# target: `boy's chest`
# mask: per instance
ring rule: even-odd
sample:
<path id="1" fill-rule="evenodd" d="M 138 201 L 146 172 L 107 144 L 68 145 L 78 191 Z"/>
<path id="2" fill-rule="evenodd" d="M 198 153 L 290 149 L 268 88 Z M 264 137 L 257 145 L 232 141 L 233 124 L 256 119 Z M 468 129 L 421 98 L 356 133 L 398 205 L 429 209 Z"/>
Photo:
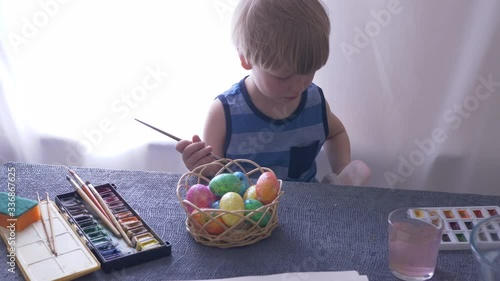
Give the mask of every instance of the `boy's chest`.
<path id="1" fill-rule="evenodd" d="M 272 119 L 276 120 L 280 120 L 285 119 L 289 117 L 296 112 L 299 106 L 300 102 L 300 98 L 296 99 L 286 103 L 281 103 L 269 101 L 255 101 L 254 104 L 257 110 L 261 112 L 264 115 Z"/>

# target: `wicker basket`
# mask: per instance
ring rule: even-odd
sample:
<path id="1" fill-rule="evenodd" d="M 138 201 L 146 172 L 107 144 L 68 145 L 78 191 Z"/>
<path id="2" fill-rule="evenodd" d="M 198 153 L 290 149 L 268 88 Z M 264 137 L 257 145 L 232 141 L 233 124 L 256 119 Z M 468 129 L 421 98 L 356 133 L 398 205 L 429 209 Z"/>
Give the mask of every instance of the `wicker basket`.
<path id="1" fill-rule="evenodd" d="M 227 211 L 219 209 L 202 209 L 197 207 L 185 199 L 189 188 L 195 184 L 203 184 L 208 186 L 210 179 L 205 176 L 207 169 L 218 169 L 217 175 L 224 173 L 233 173 L 236 171 L 241 171 L 245 173 L 251 185 L 254 185 L 257 178 L 263 173 L 271 170 L 265 167 L 261 167 L 253 161 L 245 159 L 238 159 L 234 160 L 223 158 L 196 168 L 192 171 L 182 175 L 178 182 L 177 191 L 178 199 L 187 216 L 185 223 L 187 230 L 196 241 L 204 245 L 222 248 L 227 248 L 243 246 L 252 244 L 270 236 L 275 227 L 278 225 L 278 208 L 279 200 L 282 194 L 281 185 L 282 181 L 280 179 L 280 188 L 277 197 L 269 204 L 263 206 L 253 211 L 244 210 L 232 211 Z M 208 222 L 202 226 L 194 219 L 188 210 L 188 206 L 205 214 L 210 218 Z M 241 218 L 239 222 L 229 227 L 221 223 L 216 219 L 226 214 L 232 214 Z M 225 228 L 222 233 L 217 235 L 209 234 L 205 228 L 212 220 Z M 261 217 L 270 216 L 269 222 L 263 227 L 259 226 L 259 223 L 249 218 L 257 213 L 264 213 Z M 208 214 L 212 211 L 212 215 Z"/>

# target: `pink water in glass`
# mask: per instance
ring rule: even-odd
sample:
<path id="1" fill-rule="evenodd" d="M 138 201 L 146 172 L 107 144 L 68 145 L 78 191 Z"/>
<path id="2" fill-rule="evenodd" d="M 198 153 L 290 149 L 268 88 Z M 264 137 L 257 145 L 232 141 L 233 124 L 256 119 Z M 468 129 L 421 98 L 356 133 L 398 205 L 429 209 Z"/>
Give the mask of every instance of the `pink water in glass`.
<path id="1" fill-rule="evenodd" d="M 415 219 L 411 219 L 411 222 L 394 222 L 389 225 L 389 267 L 393 274 L 399 278 L 405 280 L 429 280 L 433 275 L 435 270 L 441 237 L 442 230 L 428 223 Z"/>

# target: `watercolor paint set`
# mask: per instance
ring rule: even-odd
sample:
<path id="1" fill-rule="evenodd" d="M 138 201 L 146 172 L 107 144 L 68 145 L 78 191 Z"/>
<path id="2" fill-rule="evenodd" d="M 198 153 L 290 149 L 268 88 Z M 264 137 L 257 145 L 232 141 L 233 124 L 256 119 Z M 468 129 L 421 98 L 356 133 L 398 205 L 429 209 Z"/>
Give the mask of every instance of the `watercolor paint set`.
<path id="1" fill-rule="evenodd" d="M 91 207 L 79 194 L 75 192 L 55 196 L 55 203 L 64 215 L 69 223 L 75 228 L 76 232 L 80 235 L 101 265 L 101 268 L 106 272 L 132 266 L 170 255 L 171 253 L 171 244 L 162 240 L 121 196 L 117 191 L 115 185 L 111 184 L 104 185 L 96 186 L 95 189 L 112 213 L 115 220 L 119 222 L 121 228 L 120 231 L 126 236 L 114 234 L 99 216 L 96 216 Z"/>
<path id="2" fill-rule="evenodd" d="M 408 215 L 411 217 L 425 220 L 429 220 L 434 216 L 438 216 L 443 220 L 444 226 L 440 246 L 440 250 L 466 250 L 470 249 L 470 237 L 473 227 L 482 220 L 500 214 L 500 206 L 467 206 L 465 207 L 437 207 L 433 208 L 427 207 L 410 209 Z M 497 233 L 491 233 L 492 237 L 486 238 L 489 241 L 496 242 L 500 242 L 500 238 Z M 419 210 L 426 210 L 428 213 Z"/>

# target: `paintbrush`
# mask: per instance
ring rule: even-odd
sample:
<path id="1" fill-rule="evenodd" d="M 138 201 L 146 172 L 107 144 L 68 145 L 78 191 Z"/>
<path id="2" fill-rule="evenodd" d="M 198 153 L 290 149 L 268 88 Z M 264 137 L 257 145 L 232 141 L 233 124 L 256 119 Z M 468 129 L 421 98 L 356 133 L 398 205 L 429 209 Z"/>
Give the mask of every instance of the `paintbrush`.
<path id="1" fill-rule="evenodd" d="M 180 138 L 173 135 L 164 131 L 153 126 L 146 123 L 135 118 L 133 118 L 137 121 L 143 124 L 144 125 L 149 127 L 169 137 L 175 140 L 175 141 L 179 141 L 181 140 Z"/>
<path id="2" fill-rule="evenodd" d="M 49 248 L 51 252 L 55 255 L 56 255 L 55 250 L 53 246 L 52 241 L 49 236 L 47 227 L 45 223 L 45 221 L 42 210 L 40 210 L 42 224 L 44 229 L 45 234 L 47 238 Z M 36 192 L 38 200 L 39 206 L 41 209 L 41 200 L 38 192 Z M 46 202 L 46 208 L 48 209 L 49 207 L 48 202 Z M 49 214 L 50 216 L 50 213 Z"/>
<path id="3" fill-rule="evenodd" d="M 101 212 L 101 211 L 87 195 L 82 189 L 72 178 L 67 175 L 66 174 L 66 178 L 71 184 L 75 189 L 79 196 L 87 203 L 94 213 L 98 215 L 99 217 L 103 222 L 117 237 L 121 236 L 120 232 L 118 231 L 107 217 L 106 215 Z"/>
<path id="4" fill-rule="evenodd" d="M 86 193 L 89 198 L 96 206 L 105 216 L 109 220 L 111 221 L 111 219 L 105 211 L 103 207 L 98 201 L 94 195 L 90 190 L 89 187 L 87 187 L 83 181 L 76 173 L 76 172 L 70 169 L 69 168 L 69 172 L 80 186 L 81 186 L 82 190 Z"/>
<path id="5" fill-rule="evenodd" d="M 182 140 L 180 138 L 175 136 L 160 129 L 146 123 L 135 118 L 133 118 L 137 121 L 146 126 L 163 134 L 177 141 L 178 141 Z M 212 153 L 210 154 L 217 160 L 222 159 L 222 157 L 220 157 Z"/>
<path id="6" fill-rule="evenodd" d="M 55 242 L 54 228 L 53 226 L 52 217 L 49 204 L 50 200 L 48 192 L 46 192 L 47 203 L 46 204 L 48 214 L 51 233 L 51 237 L 53 250 L 54 255 L 57 256 L 57 254 Z"/>
<path id="7" fill-rule="evenodd" d="M 84 182 L 89 188 L 102 206 L 105 211 L 110 218 L 115 227 L 117 228 L 120 233 L 122 237 L 129 246 L 133 247 L 133 244 L 126 234 L 114 215 L 95 188 L 89 181 Z"/>

